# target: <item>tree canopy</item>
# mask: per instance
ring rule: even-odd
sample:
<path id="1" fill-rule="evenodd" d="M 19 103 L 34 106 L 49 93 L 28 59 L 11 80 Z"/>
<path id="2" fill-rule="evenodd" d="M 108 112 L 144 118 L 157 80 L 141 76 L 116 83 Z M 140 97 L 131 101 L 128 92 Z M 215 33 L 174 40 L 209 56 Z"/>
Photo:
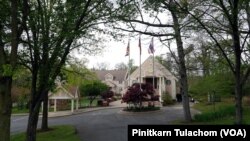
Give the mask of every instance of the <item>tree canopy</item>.
<path id="1" fill-rule="evenodd" d="M 103 83 L 98 80 L 89 80 L 91 81 L 86 81 L 81 84 L 80 87 L 81 96 L 83 97 L 87 97 L 88 98 L 90 102 L 90 106 L 91 106 L 93 101 L 99 96 L 103 93 L 107 91 L 108 90 L 108 86 L 107 85 Z"/>

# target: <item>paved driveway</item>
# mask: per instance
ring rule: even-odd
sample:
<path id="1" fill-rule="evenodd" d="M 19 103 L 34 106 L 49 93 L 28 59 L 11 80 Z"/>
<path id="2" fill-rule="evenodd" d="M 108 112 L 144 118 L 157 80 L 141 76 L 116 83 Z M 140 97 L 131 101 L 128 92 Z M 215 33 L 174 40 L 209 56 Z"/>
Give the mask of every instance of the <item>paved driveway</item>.
<path id="1" fill-rule="evenodd" d="M 183 119 L 183 111 L 181 106 L 167 107 L 163 107 L 160 111 L 147 113 L 129 114 L 125 114 L 121 112 L 122 108 L 110 109 L 105 109 L 97 111 L 89 112 L 76 115 L 62 117 L 52 118 L 49 119 L 49 125 L 54 125 L 69 124 L 75 126 L 80 137 L 82 141 L 127 141 L 127 125 L 132 124 L 170 124 L 173 120 Z M 12 133 L 22 132 L 26 130 L 25 129 L 27 124 L 27 116 L 21 116 L 17 117 L 12 117 L 12 125 L 11 129 Z"/>

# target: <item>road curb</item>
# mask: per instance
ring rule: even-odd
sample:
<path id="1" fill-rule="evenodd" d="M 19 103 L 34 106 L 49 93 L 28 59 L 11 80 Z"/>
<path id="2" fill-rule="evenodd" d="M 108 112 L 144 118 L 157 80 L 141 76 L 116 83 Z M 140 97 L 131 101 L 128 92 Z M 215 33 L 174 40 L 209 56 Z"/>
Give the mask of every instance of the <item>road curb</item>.
<path id="1" fill-rule="evenodd" d="M 28 113 L 22 113 L 18 114 L 12 114 L 12 116 L 26 116 L 30 114 Z"/>
<path id="2" fill-rule="evenodd" d="M 121 106 L 117 107 L 106 107 L 98 108 L 88 109 L 80 111 L 77 111 L 73 112 L 73 113 L 69 111 L 70 112 L 65 111 L 65 113 L 55 112 L 51 112 L 52 115 L 50 115 L 49 116 L 50 112 L 48 113 L 48 117 L 50 118 L 57 117 L 61 117 L 75 115 L 83 113 L 91 112 L 96 111 L 108 109 L 114 109 L 123 108 L 125 107 L 120 107 Z M 27 116 L 30 114 L 28 113 L 22 113 L 18 114 L 12 114 L 12 116 Z M 41 117 L 42 113 L 41 114 L 40 112 L 39 117 Z"/>
<path id="3" fill-rule="evenodd" d="M 58 114 L 59 115 L 47 116 L 50 118 L 62 117 L 76 115 L 80 114 L 85 113 L 96 111 L 104 110 L 109 109 L 114 109 L 125 108 L 123 107 L 107 107 L 103 108 L 99 108 L 83 111 L 79 111 L 75 112 L 71 113 L 73 112 L 66 113 L 62 115 L 60 115 Z"/>
<path id="4" fill-rule="evenodd" d="M 140 112 L 130 112 L 122 110 L 121 109 L 118 113 L 120 114 L 127 115 L 141 115 L 150 114 L 159 113 L 163 113 L 163 109 L 159 109 L 159 110 L 150 111 Z"/>

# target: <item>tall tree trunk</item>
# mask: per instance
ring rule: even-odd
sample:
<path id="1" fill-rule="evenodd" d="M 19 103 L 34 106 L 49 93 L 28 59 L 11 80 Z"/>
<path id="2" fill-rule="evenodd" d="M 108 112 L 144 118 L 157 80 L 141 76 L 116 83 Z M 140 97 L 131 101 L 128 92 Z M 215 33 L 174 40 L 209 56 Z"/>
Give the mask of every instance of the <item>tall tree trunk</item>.
<path id="1" fill-rule="evenodd" d="M 43 114 L 42 119 L 41 130 L 43 131 L 47 131 L 48 129 L 48 91 L 47 91 L 44 97 L 43 104 Z"/>
<path id="2" fill-rule="evenodd" d="M 15 0 L 11 0 L 11 10 L 10 8 L 11 14 L 11 18 L 10 16 L 11 22 L 11 50 L 9 58 L 5 54 L 4 45 L 3 47 L 1 43 L 0 50 L 0 59 L 1 57 L 0 66 L 0 73 L 1 71 L 0 78 L 0 141 L 10 141 L 10 127 L 11 121 L 10 123 L 11 116 L 12 102 L 11 97 L 12 77 L 16 64 L 17 57 L 18 41 L 18 22 L 17 18 L 18 6 L 18 2 Z M 10 70 L 4 70 L 7 68 L 4 67 L 6 67 Z M 1 73 L 4 72 L 6 73 Z"/>
<path id="3" fill-rule="evenodd" d="M 233 38 L 235 54 L 235 75 L 234 73 L 235 79 L 235 100 L 236 116 L 235 123 L 238 124 L 242 124 L 243 115 L 242 98 L 242 87 L 241 78 L 242 80 L 241 71 L 241 55 L 240 42 L 238 33 L 238 29 L 236 29 L 236 32 L 234 32 Z"/>
<path id="4" fill-rule="evenodd" d="M 233 21 L 231 22 L 232 34 L 234 51 L 235 59 L 235 73 L 234 73 L 236 85 L 235 86 L 235 98 L 236 116 L 236 124 L 242 124 L 243 108 L 242 107 L 242 87 L 241 78 L 242 80 L 241 71 L 241 50 L 239 33 L 238 16 L 238 7 L 239 1 L 234 1 L 232 8 L 232 18 L 229 20 Z"/>
<path id="5" fill-rule="evenodd" d="M 204 45 L 202 45 L 201 48 L 201 54 L 202 56 L 201 61 L 202 69 L 203 77 L 210 75 L 210 64 L 209 63 L 210 59 L 210 55 L 208 51 L 207 52 L 207 47 Z"/>
<path id="6" fill-rule="evenodd" d="M 11 97 L 11 92 L 12 78 L 10 77 L 0 77 L 0 141 L 10 141 L 10 126 L 11 110 L 12 106 Z"/>
<path id="7" fill-rule="evenodd" d="M 236 81 L 235 92 L 235 101 L 236 113 L 235 113 L 236 115 L 235 124 L 239 124 L 238 125 L 242 124 L 243 114 L 242 99 L 242 85 L 240 84 L 241 82 L 240 83 L 240 78 L 237 74 L 235 77 Z"/>
<path id="8" fill-rule="evenodd" d="M 48 89 L 45 87 L 47 87 L 49 78 L 48 77 L 48 73 L 44 71 L 47 69 L 41 69 L 43 70 L 39 72 L 39 76 L 38 73 L 38 64 L 36 60 L 33 65 L 32 80 L 32 87 L 31 92 L 32 90 L 31 98 L 29 116 L 27 129 L 26 136 L 26 141 L 36 141 L 36 133 L 39 116 L 40 106 L 41 108 L 41 102 L 44 101 L 45 97 L 48 96 Z M 38 75 L 39 77 L 39 83 L 38 80 Z"/>
<path id="9" fill-rule="evenodd" d="M 182 100 L 184 113 L 185 119 L 188 123 L 189 122 L 192 120 L 190 109 L 188 93 L 188 85 L 186 68 L 185 63 L 185 57 L 182 40 L 181 37 L 180 27 L 177 15 L 176 13 L 175 4 L 173 1 L 170 1 L 170 6 L 171 4 L 170 10 L 172 17 L 174 26 L 175 36 L 177 47 L 178 57 L 178 61 L 180 80 L 181 85 L 180 86 L 180 92 L 182 95 Z"/>
<path id="10" fill-rule="evenodd" d="M 37 78 L 38 72 L 36 68 L 37 68 L 37 63 L 38 62 L 34 61 L 33 66 L 32 76 L 31 93 L 30 100 L 29 115 L 27 128 L 26 135 L 26 140 L 29 141 L 35 141 L 36 139 L 36 133 L 37 125 L 38 121 L 39 113 L 40 106 L 38 104 L 38 100 L 36 100 L 36 98 L 38 94 L 36 90 L 37 86 Z"/>
<path id="11" fill-rule="evenodd" d="M 39 112 L 41 104 L 41 101 L 33 101 L 31 104 L 33 108 L 30 109 L 30 111 L 29 115 L 27 128 L 26 135 L 26 141 L 36 141 L 36 135 L 37 125 L 39 117 Z"/>

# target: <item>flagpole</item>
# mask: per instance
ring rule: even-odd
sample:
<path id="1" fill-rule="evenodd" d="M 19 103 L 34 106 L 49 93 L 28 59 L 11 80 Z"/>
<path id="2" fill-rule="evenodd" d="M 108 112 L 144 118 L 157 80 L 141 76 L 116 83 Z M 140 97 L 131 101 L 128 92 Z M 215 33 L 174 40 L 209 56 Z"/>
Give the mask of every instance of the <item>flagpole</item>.
<path id="1" fill-rule="evenodd" d="M 141 53 L 140 56 L 140 76 L 139 80 L 140 84 L 140 90 L 141 88 Z"/>
<path id="2" fill-rule="evenodd" d="M 152 66 L 153 70 L 153 77 L 152 75 L 153 81 L 153 89 L 155 89 L 155 79 L 154 66 L 154 51 L 155 53 L 154 46 L 153 39 L 152 37 L 149 47 L 149 53 L 152 53 L 153 55 L 153 60 L 152 58 L 153 63 L 152 61 L 153 68 Z"/>
<path id="3" fill-rule="evenodd" d="M 154 66 L 154 51 L 153 53 L 153 89 L 155 89 L 155 81 L 154 83 L 155 79 Z"/>
<path id="4" fill-rule="evenodd" d="M 130 40 L 129 38 L 127 48 L 125 56 L 129 56 L 128 65 L 128 81 L 127 84 L 129 88 L 130 85 L 130 68 L 131 70 L 130 61 Z"/>
<path id="5" fill-rule="evenodd" d="M 141 89 L 141 36 L 139 36 L 139 43 L 140 53 L 140 57 L 139 61 L 140 65 L 139 68 L 140 72 L 139 76 L 140 75 L 139 79 L 140 85 L 140 91 Z"/>
<path id="6" fill-rule="evenodd" d="M 130 71 L 131 73 L 130 69 L 131 70 L 130 57 L 130 48 L 129 50 L 129 54 L 128 67 L 128 86 L 130 86 Z"/>

